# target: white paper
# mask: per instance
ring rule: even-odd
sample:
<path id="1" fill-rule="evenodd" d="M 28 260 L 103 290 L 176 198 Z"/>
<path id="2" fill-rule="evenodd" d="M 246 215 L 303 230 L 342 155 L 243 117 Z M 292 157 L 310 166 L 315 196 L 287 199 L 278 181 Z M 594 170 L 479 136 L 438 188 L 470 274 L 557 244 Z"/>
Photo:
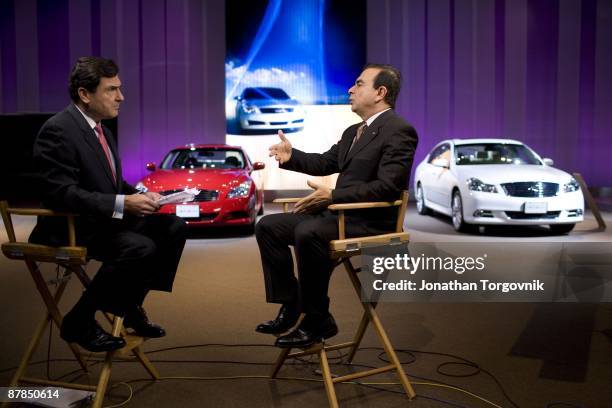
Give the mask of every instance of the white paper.
<path id="1" fill-rule="evenodd" d="M 200 190 L 193 188 L 187 188 L 183 191 L 181 191 L 164 196 L 156 202 L 160 204 L 160 205 L 181 203 L 190 202 L 194 200 L 196 196 L 200 193 Z"/>

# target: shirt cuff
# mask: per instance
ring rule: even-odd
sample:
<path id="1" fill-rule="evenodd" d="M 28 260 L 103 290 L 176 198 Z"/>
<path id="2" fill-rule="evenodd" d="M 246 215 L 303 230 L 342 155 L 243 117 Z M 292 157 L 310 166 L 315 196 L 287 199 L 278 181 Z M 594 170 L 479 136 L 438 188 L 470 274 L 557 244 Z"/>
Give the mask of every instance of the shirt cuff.
<path id="1" fill-rule="evenodd" d="M 115 202 L 114 211 L 112 217 L 113 218 L 119 219 L 123 219 L 124 211 L 125 195 L 116 195 Z"/>

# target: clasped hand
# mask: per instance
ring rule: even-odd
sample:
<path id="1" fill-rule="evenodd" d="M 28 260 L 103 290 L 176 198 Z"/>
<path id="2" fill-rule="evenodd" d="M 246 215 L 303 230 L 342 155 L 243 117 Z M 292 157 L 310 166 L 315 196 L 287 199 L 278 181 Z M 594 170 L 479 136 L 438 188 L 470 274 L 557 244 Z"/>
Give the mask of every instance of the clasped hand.
<path id="1" fill-rule="evenodd" d="M 162 197 L 160 194 L 153 192 L 147 192 L 143 194 L 133 194 L 125 196 L 124 207 L 124 211 L 131 214 L 139 216 L 143 216 L 152 214 L 160 208 L 160 205 L 156 202 Z"/>

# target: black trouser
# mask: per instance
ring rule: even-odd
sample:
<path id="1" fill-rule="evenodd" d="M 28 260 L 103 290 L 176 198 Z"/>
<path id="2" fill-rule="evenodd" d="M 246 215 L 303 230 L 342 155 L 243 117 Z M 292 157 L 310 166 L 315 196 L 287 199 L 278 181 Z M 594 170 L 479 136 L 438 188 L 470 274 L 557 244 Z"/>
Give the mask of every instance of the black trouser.
<path id="1" fill-rule="evenodd" d="M 302 312 L 325 316 L 329 313 L 328 285 L 333 268 L 333 262 L 329 255 L 329 242 L 338 238 L 337 215 L 325 210 L 323 213 L 314 215 L 286 213 L 269 215 L 262 218 L 256 225 L 256 236 L 260 251 L 264 274 L 267 303 L 291 303 L 299 300 Z M 346 220 L 346 237 L 364 236 L 382 233 L 383 230 L 364 223 Z M 289 245 L 295 248 L 298 271 L 297 280 L 293 271 L 293 261 Z"/>
<path id="2" fill-rule="evenodd" d="M 147 217 L 128 217 L 118 225 L 107 226 L 101 225 L 100 231 L 87 240 L 86 245 L 90 256 L 103 263 L 84 295 L 99 309 L 121 316 L 141 303 L 149 290 L 171 291 L 177 268 L 185 243 L 187 231 L 185 222 L 176 216 L 167 214 L 155 214 Z"/>

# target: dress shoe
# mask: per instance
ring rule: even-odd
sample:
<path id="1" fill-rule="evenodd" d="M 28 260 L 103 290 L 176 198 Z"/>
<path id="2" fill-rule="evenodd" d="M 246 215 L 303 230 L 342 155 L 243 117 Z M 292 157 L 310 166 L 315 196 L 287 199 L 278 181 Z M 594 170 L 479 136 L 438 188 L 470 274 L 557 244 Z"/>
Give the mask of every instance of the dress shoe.
<path id="1" fill-rule="evenodd" d="M 93 352 L 103 352 L 116 350 L 123 347 L 127 344 L 123 338 L 113 336 L 102 329 L 94 319 L 78 319 L 68 316 L 64 319 L 60 331 L 60 337 L 66 341 L 72 343 L 76 343 L 86 350 Z"/>
<path id="2" fill-rule="evenodd" d="M 303 348 L 311 346 L 315 343 L 334 336 L 338 333 L 338 329 L 333 317 L 329 315 L 323 318 L 313 318 L 306 315 L 301 324 L 294 330 L 288 334 L 276 339 L 275 346 L 282 348 Z"/>
<path id="3" fill-rule="evenodd" d="M 126 314 L 124 321 L 124 327 L 133 329 L 133 330 L 138 336 L 152 338 L 158 338 L 163 337 L 167 334 L 164 329 L 158 325 L 154 324 L 150 322 L 145 311 L 142 307 L 138 306 L 134 309 Z"/>
<path id="4" fill-rule="evenodd" d="M 260 333 L 271 334 L 280 334 L 285 332 L 292 328 L 298 321 L 300 314 L 298 307 L 291 305 L 283 304 L 280 309 L 278 314 L 275 319 L 258 325 L 255 330 Z"/>

